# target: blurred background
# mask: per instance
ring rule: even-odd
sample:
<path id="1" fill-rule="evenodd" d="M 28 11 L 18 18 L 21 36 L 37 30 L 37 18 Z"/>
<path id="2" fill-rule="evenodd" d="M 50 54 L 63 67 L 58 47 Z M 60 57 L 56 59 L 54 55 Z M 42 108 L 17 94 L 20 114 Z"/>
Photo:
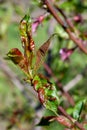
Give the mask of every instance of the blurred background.
<path id="1" fill-rule="evenodd" d="M 20 69 L 11 62 L 5 59 L 6 55 L 11 48 L 18 48 L 22 51 L 19 28 L 19 23 L 25 14 L 29 12 L 33 21 L 41 15 L 46 14 L 46 10 L 42 9 L 40 3 L 36 0 L 0 0 L 0 130 L 6 130 L 10 129 L 15 130 L 53 130 L 55 127 L 55 130 L 64 130 L 64 127 L 56 122 L 51 123 L 49 126 L 39 127 L 41 126 L 35 126 L 40 120 L 42 116 L 46 116 L 54 114 L 52 113 L 44 108 L 43 108 L 39 102 L 36 94 L 30 85 L 26 83 L 24 79 L 26 78 L 24 74 L 20 71 Z M 86 97 L 87 97 L 87 57 L 81 50 L 77 48 L 70 56 L 63 59 L 59 52 L 60 52 L 61 49 L 66 48 L 70 49 L 71 48 L 75 47 L 75 44 L 70 40 L 68 36 L 59 24 L 57 24 L 53 17 L 49 15 L 40 25 L 37 30 L 33 34 L 33 38 L 35 42 L 36 48 L 36 49 L 42 44 L 46 41 L 49 36 L 55 32 L 59 34 L 58 35 L 52 42 L 50 48 L 45 60 L 46 64 L 50 67 L 52 71 L 57 78 L 60 84 L 61 82 L 64 87 L 64 89 L 70 93 L 75 101 L 76 102 L 80 99 Z M 86 48 L 87 44 L 87 0 L 54 0 L 53 2 L 60 7 L 74 26 L 76 32 L 78 36 L 82 38 L 83 41 L 84 39 L 84 45 Z M 72 110 L 70 105 L 67 101 L 66 97 L 60 95 L 61 105 L 65 107 L 66 110 L 70 115 Z M 55 83 L 54 78 L 47 72 L 46 68 L 42 67 L 40 70 L 40 72 L 47 76 L 51 79 L 51 81 Z M 66 56 L 66 50 L 63 55 Z M 58 86 L 57 85 L 57 90 L 59 90 Z M 69 107 L 70 109 L 67 108 Z"/>

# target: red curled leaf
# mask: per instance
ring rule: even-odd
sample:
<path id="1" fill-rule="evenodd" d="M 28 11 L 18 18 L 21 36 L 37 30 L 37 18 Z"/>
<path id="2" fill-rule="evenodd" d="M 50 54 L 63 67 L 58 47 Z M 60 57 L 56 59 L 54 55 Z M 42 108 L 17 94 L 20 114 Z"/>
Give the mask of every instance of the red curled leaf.
<path id="1" fill-rule="evenodd" d="M 27 69 L 28 65 L 27 60 L 20 51 L 19 49 L 15 48 L 14 48 L 10 50 L 7 55 L 10 60 L 15 64 L 19 66 L 24 72 L 28 73 L 28 67 Z"/>
<path id="2" fill-rule="evenodd" d="M 39 88 L 38 93 L 38 95 L 39 99 L 42 104 L 44 103 L 46 99 L 45 94 L 45 90 L 43 88 Z"/>

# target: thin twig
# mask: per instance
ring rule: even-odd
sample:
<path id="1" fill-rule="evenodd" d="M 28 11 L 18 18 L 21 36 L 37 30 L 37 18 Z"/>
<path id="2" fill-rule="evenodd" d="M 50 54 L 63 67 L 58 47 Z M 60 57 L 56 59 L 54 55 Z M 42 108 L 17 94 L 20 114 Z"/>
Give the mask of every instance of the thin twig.
<path id="1" fill-rule="evenodd" d="M 71 31 L 75 31 L 74 28 L 73 24 L 72 23 L 67 17 L 63 11 L 57 6 L 59 5 L 54 4 L 55 7 L 61 14 L 69 27 L 70 27 Z"/>
<path id="2" fill-rule="evenodd" d="M 48 10 L 53 16 L 56 20 L 63 28 L 68 34 L 70 38 L 86 55 L 87 53 L 87 49 L 83 46 L 84 44 L 80 41 L 82 40 L 78 38 L 77 39 L 76 34 L 72 33 L 66 21 L 64 22 L 59 16 L 56 10 L 49 0 L 42 0 L 42 2 L 46 5 Z"/>
<path id="3" fill-rule="evenodd" d="M 77 121 L 73 122 L 72 117 L 66 113 L 66 111 L 60 106 L 59 105 L 58 109 L 61 113 L 71 121 L 75 124 L 73 125 L 75 125 L 81 130 L 85 130 L 83 127 L 83 125 Z"/>

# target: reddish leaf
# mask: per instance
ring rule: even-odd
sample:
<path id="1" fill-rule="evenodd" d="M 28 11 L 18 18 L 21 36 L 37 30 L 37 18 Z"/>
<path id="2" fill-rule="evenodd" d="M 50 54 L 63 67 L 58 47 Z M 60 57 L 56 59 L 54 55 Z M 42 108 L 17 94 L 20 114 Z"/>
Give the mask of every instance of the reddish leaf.
<path id="1" fill-rule="evenodd" d="M 44 103 L 46 99 L 45 94 L 45 90 L 43 88 L 39 88 L 38 93 L 38 95 L 39 99 L 42 104 Z"/>
<path id="2" fill-rule="evenodd" d="M 21 51 L 16 48 L 14 48 L 10 50 L 7 55 L 10 60 L 15 64 L 19 66 L 24 72 L 28 73 L 28 67 L 27 69 L 28 65 L 26 58 L 21 54 L 23 53 L 19 52 Z"/>
<path id="3" fill-rule="evenodd" d="M 56 117 L 55 120 L 56 120 L 63 125 L 69 128 L 73 127 L 72 126 L 72 122 L 71 124 L 70 120 L 69 120 L 64 116 L 60 115 Z"/>
<path id="4" fill-rule="evenodd" d="M 38 97 L 40 101 L 46 109 L 48 109 L 52 111 L 57 115 L 58 110 L 59 100 L 57 93 L 56 87 L 54 86 L 55 85 L 50 82 L 48 82 L 50 81 L 43 76 L 41 75 L 35 75 L 35 76 L 32 81 L 32 85 L 33 85 L 35 90 L 37 91 L 38 95 Z"/>
<path id="5" fill-rule="evenodd" d="M 56 35 L 57 34 L 53 34 L 53 35 L 51 35 L 49 39 L 39 48 L 36 54 L 36 65 L 35 69 L 38 69 L 43 62 L 47 52 L 49 48 L 50 42 L 54 35 Z"/>
<path id="6" fill-rule="evenodd" d="M 48 126 L 51 122 L 56 121 L 57 121 L 61 124 L 67 127 L 67 128 L 71 128 L 72 127 L 72 123 L 65 117 L 61 115 L 57 115 L 59 116 L 51 116 L 43 117 L 39 123 L 37 124 L 40 126 Z"/>
<path id="7" fill-rule="evenodd" d="M 32 53 L 30 52 L 34 51 L 35 45 L 32 37 L 31 26 L 31 19 L 29 15 L 25 15 L 23 19 L 21 20 L 20 25 L 20 31 L 22 43 L 25 53 L 25 55 L 29 60 L 31 57 Z"/>

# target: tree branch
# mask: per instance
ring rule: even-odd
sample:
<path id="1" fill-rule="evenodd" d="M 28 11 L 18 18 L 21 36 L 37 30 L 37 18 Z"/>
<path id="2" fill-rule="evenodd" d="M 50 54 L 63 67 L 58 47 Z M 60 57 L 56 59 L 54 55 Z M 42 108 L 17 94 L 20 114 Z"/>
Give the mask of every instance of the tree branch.
<path id="1" fill-rule="evenodd" d="M 67 114 L 65 110 L 60 106 L 59 105 L 58 109 L 60 112 L 72 122 L 74 123 L 75 127 L 76 126 L 81 130 L 85 130 L 83 127 L 83 125 L 77 121 L 73 122 L 72 118 L 71 116 Z"/>
<path id="2" fill-rule="evenodd" d="M 53 16 L 56 20 L 63 28 L 68 34 L 70 38 L 86 55 L 87 53 L 87 49 L 82 45 L 84 45 L 81 41 L 81 39 L 80 39 L 75 36 L 75 35 L 77 35 L 72 32 L 71 31 L 66 21 L 64 22 L 59 16 L 56 10 L 52 4 L 50 4 L 52 3 L 48 1 L 50 0 L 42 0 L 42 2 L 46 5 L 48 10 Z"/>

